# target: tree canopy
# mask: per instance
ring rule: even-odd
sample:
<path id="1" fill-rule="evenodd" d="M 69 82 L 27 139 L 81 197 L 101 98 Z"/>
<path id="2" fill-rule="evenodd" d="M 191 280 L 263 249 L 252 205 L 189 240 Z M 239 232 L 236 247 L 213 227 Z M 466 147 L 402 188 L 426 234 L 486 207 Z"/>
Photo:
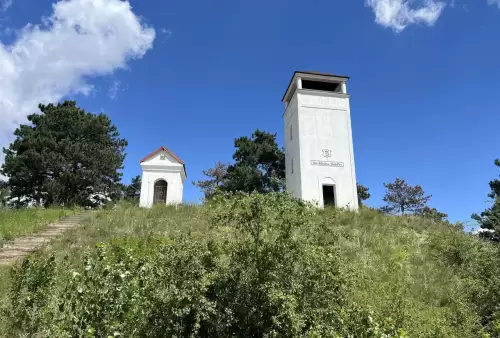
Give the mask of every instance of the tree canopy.
<path id="1" fill-rule="evenodd" d="M 492 206 L 479 214 L 473 214 L 472 218 L 477 221 L 481 228 L 487 231 L 481 232 L 481 236 L 487 238 L 496 242 L 500 242 L 500 180 L 496 179 L 490 181 L 489 184 L 491 190 L 487 197 L 492 198 Z M 500 159 L 495 160 L 495 165 L 500 168 Z"/>
<path id="2" fill-rule="evenodd" d="M 15 139 L 8 148 L 4 148 L 5 162 L 2 168 L 2 173 L 9 178 L 9 185 L 12 197 L 33 199 L 37 204 L 79 205 L 84 206 L 91 204 L 90 195 L 97 194 L 112 197 L 119 193 L 121 173 L 125 156 L 126 139 L 121 139 L 117 129 L 106 115 L 89 113 L 77 106 L 75 101 L 67 101 L 57 104 L 39 105 L 40 112 L 28 116 L 29 124 L 22 125 L 14 131 Z"/>
<path id="3" fill-rule="evenodd" d="M 249 192 L 256 191 L 262 193 L 281 191 L 285 188 L 285 157 L 284 150 L 278 147 L 276 140 L 276 135 L 265 131 L 256 130 L 250 138 L 245 136 L 235 139 L 235 146 L 236 150 L 233 156 L 235 163 L 228 167 L 226 178 L 222 186 L 223 190 Z"/>
<path id="4" fill-rule="evenodd" d="M 131 179 L 131 184 L 125 186 L 124 190 L 125 198 L 129 200 L 138 200 L 140 196 L 141 189 L 142 179 L 140 175 L 138 175 Z"/>
<path id="5" fill-rule="evenodd" d="M 202 190 L 204 194 L 204 199 L 210 199 L 218 188 L 222 185 L 225 179 L 227 174 L 228 164 L 223 163 L 219 161 L 215 165 L 215 167 L 207 170 L 203 170 L 203 174 L 209 179 L 193 182 L 193 184 Z"/>
<path id="6" fill-rule="evenodd" d="M 389 213 L 401 213 L 402 216 L 406 213 L 416 213 L 421 212 L 431 198 L 431 194 L 426 196 L 422 187 L 418 185 L 414 186 L 410 186 L 405 180 L 398 178 L 392 183 L 383 183 L 386 189 L 386 193 L 383 200 L 388 204 L 382 208 L 383 211 Z"/>
<path id="7" fill-rule="evenodd" d="M 214 168 L 203 171 L 204 175 L 208 176 L 208 180 L 201 180 L 193 183 L 197 186 L 204 192 L 205 198 L 209 198 L 213 194 L 216 189 L 233 192 L 254 192 L 265 193 L 283 191 L 285 186 L 285 157 L 284 150 L 278 146 L 276 139 L 276 135 L 265 131 L 257 130 L 249 137 L 245 136 L 237 138 L 234 143 L 236 149 L 233 158 L 235 163 L 228 165 L 218 162 Z"/>
<path id="8" fill-rule="evenodd" d="M 435 208 L 432 208 L 428 206 L 424 206 L 418 213 L 417 211 L 417 215 L 419 215 L 425 218 L 430 219 L 437 221 L 446 221 L 448 215 L 439 211 Z"/>
<path id="9" fill-rule="evenodd" d="M 364 201 L 370 198 L 371 196 L 369 192 L 369 188 L 362 185 L 358 183 L 357 186 L 358 204 L 360 208 L 363 204 L 363 200 Z"/>
<path id="10" fill-rule="evenodd" d="M 8 186 L 8 182 L 5 181 L 0 179 L 0 206 L 5 206 L 7 202 L 8 197 L 10 196 L 10 192 Z"/>

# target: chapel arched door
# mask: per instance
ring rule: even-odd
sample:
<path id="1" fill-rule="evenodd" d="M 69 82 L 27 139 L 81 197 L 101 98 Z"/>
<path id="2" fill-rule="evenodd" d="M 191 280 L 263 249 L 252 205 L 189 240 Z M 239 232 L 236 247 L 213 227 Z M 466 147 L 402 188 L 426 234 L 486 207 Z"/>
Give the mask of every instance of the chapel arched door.
<path id="1" fill-rule="evenodd" d="M 161 203 L 162 204 L 166 204 L 167 196 L 167 191 L 168 185 L 166 181 L 164 180 L 158 180 L 154 185 L 154 197 L 153 204 L 157 204 Z"/>

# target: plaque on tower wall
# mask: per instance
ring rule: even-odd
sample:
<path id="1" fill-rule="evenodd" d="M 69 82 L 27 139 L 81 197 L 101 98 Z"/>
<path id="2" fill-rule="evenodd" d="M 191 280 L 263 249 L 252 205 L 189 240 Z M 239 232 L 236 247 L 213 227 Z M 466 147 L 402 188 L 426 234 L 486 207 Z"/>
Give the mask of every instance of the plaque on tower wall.
<path id="1" fill-rule="evenodd" d="M 344 162 L 329 161 L 317 160 L 311 160 L 311 165 L 317 166 L 336 167 L 343 168 L 344 166 Z"/>

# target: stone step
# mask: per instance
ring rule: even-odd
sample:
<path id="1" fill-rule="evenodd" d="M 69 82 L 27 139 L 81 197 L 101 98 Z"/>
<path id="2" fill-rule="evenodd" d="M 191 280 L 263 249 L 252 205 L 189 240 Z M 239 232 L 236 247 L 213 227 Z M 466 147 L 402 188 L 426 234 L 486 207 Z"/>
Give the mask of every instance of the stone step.
<path id="1" fill-rule="evenodd" d="M 76 218 L 74 219 L 78 218 L 79 219 L 87 217 L 87 213 L 81 213 L 83 214 L 71 215 L 61 217 L 61 219 L 65 219 Z"/>
<path id="2" fill-rule="evenodd" d="M 0 259 L 0 267 L 6 267 L 14 265 L 20 258 L 11 258 L 7 259 Z"/>
<path id="3" fill-rule="evenodd" d="M 82 219 L 62 219 L 57 222 L 53 222 L 56 223 L 77 223 L 83 221 L 81 220 L 85 220 L 85 218 L 80 218 Z"/>
<path id="4" fill-rule="evenodd" d="M 53 236 L 57 236 L 61 234 L 62 234 L 70 229 L 71 228 L 66 228 L 68 229 L 60 229 L 48 230 L 38 233 L 37 236 L 48 237 Z"/>
<path id="5" fill-rule="evenodd" d="M 23 257 L 27 255 L 28 253 L 33 252 L 33 250 L 29 251 L 28 250 L 8 249 L 9 250 L 4 250 L 0 251 L 0 259 L 7 259 L 19 257 Z"/>
<path id="6" fill-rule="evenodd" d="M 2 250 L 7 250 L 11 249 L 16 250 L 18 249 L 23 250 L 29 250 L 32 248 L 37 248 L 43 246 L 43 244 L 49 243 L 51 239 L 47 239 L 47 241 L 43 242 L 37 241 L 29 242 L 6 244 L 3 246 Z"/>
<path id="7" fill-rule="evenodd" d="M 9 253 L 15 252 L 18 252 L 23 254 L 23 255 L 28 253 L 33 252 L 39 249 L 41 247 L 37 245 L 29 245 L 19 246 L 15 245 L 17 246 L 10 246 L 5 248 L 4 250 L 0 251 L 0 258 L 6 252 L 8 253 L 7 256 L 9 256 Z"/>
<path id="8" fill-rule="evenodd" d="M 71 224 L 67 223 L 59 223 L 55 224 L 51 224 L 46 227 L 49 228 L 73 228 L 79 225 L 81 223 L 75 223 Z"/>
<path id="9" fill-rule="evenodd" d="M 26 236 L 28 237 L 24 237 L 18 238 L 6 244 L 15 243 L 19 243 L 34 242 L 38 242 L 42 243 L 47 241 L 47 239 L 36 236 Z"/>
<path id="10" fill-rule="evenodd" d="M 91 212 L 85 212 L 81 214 L 66 216 L 42 229 L 40 232 L 15 239 L 12 241 L 3 245 L 0 249 L 0 266 L 6 266 L 14 264 L 18 260 L 35 251 L 41 248 L 52 240 L 60 236 L 67 231 L 75 228 L 91 215 Z"/>

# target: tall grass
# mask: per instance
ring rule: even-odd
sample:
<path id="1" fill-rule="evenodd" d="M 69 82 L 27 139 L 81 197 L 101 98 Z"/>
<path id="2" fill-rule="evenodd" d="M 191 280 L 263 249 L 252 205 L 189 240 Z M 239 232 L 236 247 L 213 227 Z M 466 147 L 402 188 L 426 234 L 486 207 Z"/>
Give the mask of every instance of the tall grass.
<path id="1" fill-rule="evenodd" d="M 36 208 L 16 209 L 0 208 L 0 248 L 7 242 L 17 237 L 33 233 L 42 229 L 51 222 L 55 221 L 64 216 L 77 212 L 77 210 L 64 209 L 60 208 L 50 208 L 46 209 Z M 10 287 L 9 268 L 0 265 L 0 308 L 4 307 L 7 300 L 6 296 Z M 6 318 L 0 314 L 0 329 L 6 325 Z"/>
<path id="2" fill-rule="evenodd" d="M 16 237 L 38 231 L 51 222 L 56 220 L 63 216 L 74 213 L 75 211 L 67 209 L 50 208 L 48 209 L 37 208 L 15 209 L 0 208 L 0 248 L 5 241 L 8 241 Z"/>
<path id="3" fill-rule="evenodd" d="M 285 199 L 282 206 L 270 197 L 253 197 L 246 199 L 232 199 L 208 206 L 155 207 L 151 209 L 142 209 L 126 204 L 119 205 L 113 210 L 104 210 L 93 215 L 90 221 L 39 252 L 32 259 L 42 278 L 45 265 L 57 261 L 50 289 L 61 295 L 52 295 L 57 299 L 62 297 L 62 290 L 68 283 L 68 271 L 84 273 L 89 257 L 98 258 L 102 242 L 112 251 L 117 249 L 121 258 L 115 263 L 122 267 L 128 259 L 144 262 L 151 261 L 166 246 L 176 248 L 179 242 L 183 250 L 203 249 L 202 257 L 210 262 L 202 264 L 227 266 L 240 255 L 240 233 L 254 231 L 248 228 L 260 223 L 267 224 L 270 228 L 260 229 L 272 253 L 275 242 L 282 246 L 274 227 L 293 225 L 297 229 L 287 235 L 284 248 L 289 247 L 286 241 L 310 243 L 316 248 L 328 248 L 335 257 L 344 284 L 346 304 L 357 304 L 373 314 L 375 320 L 397 329 L 401 337 L 500 337 L 500 248 L 465 233 L 457 226 L 414 217 L 387 217 L 373 210 L 365 209 L 357 213 L 337 211 L 330 209 L 303 213 L 303 207 Z M 170 256 L 159 256 L 155 275 L 159 276 L 166 266 L 186 257 L 175 249 Z M 36 268 L 16 270 L 14 284 L 31 279 Z M 254 213 L 252 205 L 257 200 L 270 205 L 264 214 Z M 180 263 L 170 276 L 188 273 Z M 244 282 L 250 277 L 240 270 L 235 281 Z M 212 272 L 203 277 L 203 283 L 208 283 L 217 275 Z M 291 297 L 287 289 L 282 289 L 276 297 Z M 292 308 L 285 308 L 298 321 L 303 314 L 294 313 Z M 293 280 L 294 269 L 289 273 L 294 288 L 302 282 Z M 216 258 L 213 262 L 204 256 L 210 251 Z M 12 299 L 19 300 L 19 296 L 3 302 L 12 308 Z M 266 284 L 266 288 L 276 287 L 276 282 Z M 103 285 L 97 272 L 94 277 Z M 140 297 L 132 292 L 130 297 Z M 377 337 L 367 334 L 362 337 Z M 0 325 L 0 336 L 4 329 Z M 272 274 L 280 274 L 279 269 Z"/>

